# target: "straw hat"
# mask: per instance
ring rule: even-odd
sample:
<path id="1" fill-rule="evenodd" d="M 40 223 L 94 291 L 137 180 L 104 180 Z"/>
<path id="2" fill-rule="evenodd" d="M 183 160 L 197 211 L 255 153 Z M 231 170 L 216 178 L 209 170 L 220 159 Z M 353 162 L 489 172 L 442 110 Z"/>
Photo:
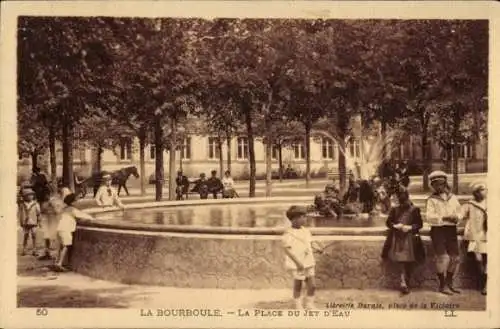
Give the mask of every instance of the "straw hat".
<path id="1" fill-rule="evenodd" d="M 33 195 L 35 194 L 34 190 L 30 188 L 24 188 L 22 191 L 22 195 L 24 196 Z"/>
<path id="2" fill-rule="evenodd" d="M 292 206 L 287 210 L 286 215 L 288 219 L 292 219 L 298 216 L 304 215 L 308 212 L 306 207 L 302 206 Z"/>
<path id="3" fill-rule="evenodd" d="M 474 182 L 470 185 L 472 192 L 475 192 L 481 190 L 487 189 L 487 187 L 486 183 L 482 182 Z"/>
<path id="4" fill-rule="evenodd" d="M 429 179 L 431 183 L 435 182 L 436 181 L 445 181 L 447 180 L 447 176 L 445 172 L 444 171 L 436 170 L 438 171 L 434 171 L 429 175 Z"/>

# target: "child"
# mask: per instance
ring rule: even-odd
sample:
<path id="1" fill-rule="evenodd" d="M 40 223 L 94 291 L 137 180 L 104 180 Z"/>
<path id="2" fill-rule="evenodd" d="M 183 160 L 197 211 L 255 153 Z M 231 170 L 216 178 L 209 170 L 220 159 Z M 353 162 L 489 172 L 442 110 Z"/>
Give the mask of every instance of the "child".
<path id="1" fill-rule="evenodd" d="M 50 252 L 52 241 L 57 240 L 57 228 L 61 213 L 64 207 L 63 198 L 69 193 L 64 191 L 68 188 L 63 188 L 59 193 L 55 193 L 51 188 L 51 195 L 48 201 L 42 205 L 42 217 L 41 226 L 43 231 L 45 243 L 45 250 L 44 255 L 39 258 L 39 260 L 47 260 L 52 259 Z"/>
<path id="2" fill-rule="evenodd" d="M 92 220 L 93 217 L 79 210 L 72 205 L 76 200 L 76 196 L 73 192 L 64 198 L 65 207 L 62 212 L 59 223 L 57 229 L 57 233 L 58 239 L 60 243 L 60 248 L 57 262 L 54 270 L 62 272 L 67 270 L 63 267 L 63 263 L 68 253 L 68 251 L 72 246 L 74 232 L 76 231 L 76 218 L 88 219 Z"/>
<path id="3" fill-rule="evenodd" d="M 98 206 L 105 207 L 111 207 L 115 204 L 123 210 L 124 206 L 121 201 L 116 191 L 112 185 L 112 176 L 109 174 L 104 174 L 102 177 L 103 185 L 99 187 L 95 197 L 96 202 Z"/>
<path id="4" fill-rule="evenodd" d="M 312 236 L 309 230 L 304 226 L 306 221 L 306 216 L 307 208 L 296 206 L 291 206 L 286 213 L 287 218 L 291 221 L 291 227 L 283 234 L 283 245 L 287 256 L 285 265 L 287 269 L 291 271 L 294 277 L 294 282 L 293 295 L 295 302 L 296 309 L 303 309 L 301 298 L 302 282 L 304 280 L 307 288 L 307 296 L 305 299 L 305 308 L 310 309 L 315 308 L 314 304 L 315 282 L 315 260 L 313 255 L 312 240 Z"/>
<path id="5" fill-rule="evenodd" d="M 464 220 L 466 220 L 464 235 L 464 240 L 468 241 L 468 252 L 473 253 L 480 272 L 479 282 L 482 295 L 486 295 L 487 271 L 487 224 L 486 188 L 486 184 L 482 183 L 476 183 L 472 185 L 472 194 L 474 199 L 470 201 L 463 206 L 464 216 Z"/>
<path id="6" fill-rule="evenodd" d="M 459 254 L 459 247 L 457 235 L 457 223 L 461 220 L 462 214 L 462 209 L 457 197 L 450 192 L 450 188 L 447 181 L 447 176 L 445 172 L 441 171 L 434 171 L 429 176 L 430 184 L 434 191 L 432 195 L 426 200 L 426 220 L 431 226 L 430 233 L 431 241 L 434 249 L 437 274 L 439 282 L 439 292 L 446 295 L 457 294 L 461 292 L 453 286 L 454 276 L 459 264 L 460 259 Z"/>
<path id="7" fill-rule="evenodd" d="M 397 192 L 398 206 L 390 210 L 388 217 L 386 221 L 386 225 L 389 229 L 389 233 L 383 247 L 382 258 L 391 260 L 397 265 L 400 277 L 400 288 L 402 294 L 409 294 L 410 277 L 417 262 L 422 262 L 425 258 L 425 251 L 418 231 L 422 228 L 423 224 L 419 208 L 413 206 L 410 200 L 408 191 L 401 185 L 401 189 Z"/>
<path id="8" fill-rule="evenodd" d="M 23 245 L 22 256 L 26 255 L 26 250 L 29 237 L 31 236 L 33 248 L 32 255 L 36 257 L 36 228 L 40 223 L 40 217 L 41 213 L 39 204 L 34 200 L 35 192 L 31 189 L 25 189 L 22 191 L 23 201 L 19 204 L 18 211 L 18 218 L 24 234 L 23 241 Z"/>

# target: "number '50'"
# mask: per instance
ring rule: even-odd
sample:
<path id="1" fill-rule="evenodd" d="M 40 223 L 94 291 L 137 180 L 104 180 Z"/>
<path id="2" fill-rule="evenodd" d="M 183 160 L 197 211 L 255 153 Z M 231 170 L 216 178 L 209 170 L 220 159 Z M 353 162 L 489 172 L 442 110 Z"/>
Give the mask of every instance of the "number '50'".
<path id="1" fill-rule="evenodd" d="M 40 308 L 36 309 L 36 315 L 39 316 L 47 316 L 48 314 L 48 310 L 45 308 Z"/>

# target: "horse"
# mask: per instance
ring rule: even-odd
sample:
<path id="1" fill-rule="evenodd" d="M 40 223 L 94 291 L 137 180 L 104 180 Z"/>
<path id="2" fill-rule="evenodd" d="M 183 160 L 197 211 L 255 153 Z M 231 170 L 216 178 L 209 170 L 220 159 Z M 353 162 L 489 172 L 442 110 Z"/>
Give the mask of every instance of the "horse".
<path id="1" fill-rule="evenodd" d="M 136 166 L 129 166 L 116 171 L 110 173 L 112 180 L 111 185 L 118 185 L 118 189 L 117 193 L 119 196 L 122 186 L 128 195 L 130 195 L 126 185 L 128 179 L 132 174 L 135 178 L 139 178 L 139 174 Z M 96 172 L 90 177 L 86 179 L 83 183 L 93 182 L 93 187 L 94 197 L 95 197 L 100 186 L 102 180 L 103 172 Z"/>

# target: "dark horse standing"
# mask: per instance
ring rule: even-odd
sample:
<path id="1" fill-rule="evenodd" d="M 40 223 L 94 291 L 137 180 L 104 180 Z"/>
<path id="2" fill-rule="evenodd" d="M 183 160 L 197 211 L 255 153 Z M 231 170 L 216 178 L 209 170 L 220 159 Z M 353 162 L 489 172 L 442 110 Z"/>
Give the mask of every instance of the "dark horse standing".
<path id="1" fill-rule="evenodd" d="M 112 185 L 118 185 L 118 190 L 117 192 L 119 196 L 122 186 L 124 189 L 128 196 L 129 192 L 126 186 L 126 183 L 131 174 L 132 175 L 137 178 L 139 178 L 139 174 L 136 166 L 129 166 L 121 169 L 110 173 L 112 180 Z M 86 186 L 92 184 L 93 186 L 94 198 L 102 182 L 102 177 L 105 172 L 97 172 L 88 178 L 82 181 L 75 181 L 76 185 L 80 187 L 82 194 L 86 193 Z"/>

